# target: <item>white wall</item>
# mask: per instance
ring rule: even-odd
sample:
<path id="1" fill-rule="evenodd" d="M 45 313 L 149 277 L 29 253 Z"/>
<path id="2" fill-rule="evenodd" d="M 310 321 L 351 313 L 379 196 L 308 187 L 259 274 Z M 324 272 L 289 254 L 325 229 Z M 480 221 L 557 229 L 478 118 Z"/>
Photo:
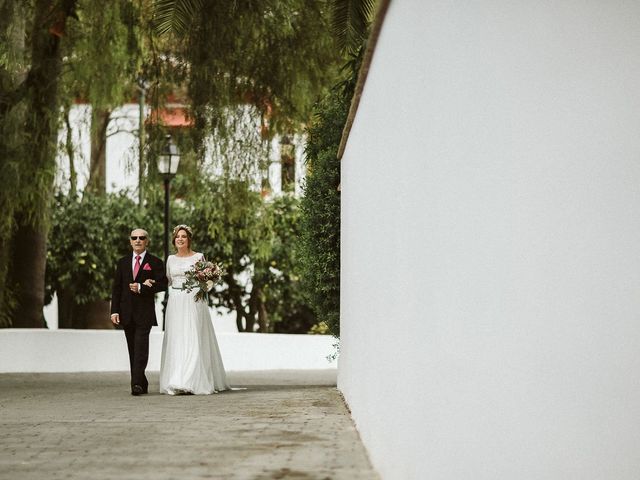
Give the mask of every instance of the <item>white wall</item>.
<path id="1" fill-rule="evenodd" d="M 489 1 L 453 2 L 396 0 L 391 2 L 342 164 L 342 336 L 338 382 L 374 464 L 384 479 L 639 479 L 640 468 L 640 3 L 633 1 Z"/>
<path id="2" fill-rule="evenodd" d="M 238 333 L 236 322 L 236 315 L 234 312 L 222 307 L 218 308 L 209 307 L 210 317 L 216 333 Z M 43 313 L 46 325 L 49 330 L 57 330 L 59 326 L 58 311 L 58 303 L 57 294 L 54 293 L 52 300 L 49 304 L 44 306 Z M 163 323 L 164 319 L 162 302 L 164 294 L 156 295 L 155 304 L 155 309 L 158 325 L 153 327 L 151 331 L 163 331 Z"/>
<path id="3" fill-rule="evenodd" d="M 14 372 L 61 372 L 104 371 L 129 371 L 129 362 L 124 331 L 62 329 L 55 331 L 44 329 L 0 329 L 0 373 Z M 217 337 L 226 371 L 289 370 L 335 370 L 337 365 L 326 358 L 334 353 L 335 338 L 323 335 L 304 335 L 237 333 L 218 333 Z M 160 331 L 151 331 L 148 371 L 159 371 L 161 351 L 164 332 Z"/>
<path id="4" fill-rule="evenodd" d="M 106 157 L 106 188 L 108 192 L 118 192 L 125 189 L 129 191 L 132 198 L 137 199 L 139 146 L 138 139 L 139 117 L 139 104 L 124 104 L 113 111 L 107 132 Z M 90 171 L 90 149 L 91 106 L 87 104 L 73 105 L 70 111 L 70 123 L 72 127 L 72 141 L 74 145 L 75 158 L 74 165 L 77 175 L 77 188 L 82 191 L 88 182 Z M 62 126 L 58 135 L 59 149 L 55 184 L 56 188 L 64 192 L 69 192 L 69 160 L 66 150 L 66 126 Z M 281 180 L 280 137 L 276 136 L 271 142 L 269 166 L 269 177 L 273 193 L 277 195 L 282 193 Z M 295 194 L 300 196 L 306 174 L 304 149 L 307 137 L 298 133 L 290 138 L 295 146 L 296 163 L 295 168 L 296 181 L 294 187 Z M 258 135 L 259 124 L 255 118 L 249 115 L 250 110 L 247 106 L 245 119 L 247 131 L 252 131 L 250 123 L 255 122 L 255 134 Z M 247 135 L 246 131 L 239 131 L 238 136 Z M 256 177 L 256 189 L 260 184 L 260 179 Z M 145 115 L 150 114 L 148 105 L 145 109 Z M 213 169 L 213 173 L 220 173 L 219 169 Z"/>

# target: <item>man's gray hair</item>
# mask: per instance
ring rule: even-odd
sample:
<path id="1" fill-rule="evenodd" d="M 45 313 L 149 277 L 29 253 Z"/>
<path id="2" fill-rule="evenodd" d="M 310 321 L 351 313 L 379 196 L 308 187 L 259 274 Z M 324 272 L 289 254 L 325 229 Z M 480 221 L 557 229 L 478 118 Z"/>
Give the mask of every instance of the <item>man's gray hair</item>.
<path id="1" fill-rule="evenodd" d="M 141 230 L 147 238 L 148 241 L 150 241 L 149 233 L 144 229 L 142 228 L 135 228 L 131 231 L 130 236 L 133 236 L 133 232 L 137 230 Z"/>

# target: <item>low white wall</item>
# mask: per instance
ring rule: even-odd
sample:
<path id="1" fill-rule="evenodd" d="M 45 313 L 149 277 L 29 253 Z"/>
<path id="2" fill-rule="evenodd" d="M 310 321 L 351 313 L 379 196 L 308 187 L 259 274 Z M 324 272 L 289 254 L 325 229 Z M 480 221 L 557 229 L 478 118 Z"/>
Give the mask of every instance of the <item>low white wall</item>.
<path id="1" fill-rule="evenodd" d="M 470 1 L 392 0 L 342 162 L 341 349 L 338 381 L 373 463 L 385 480 L 531 479 L 638 480 L 640 472 L 640 2 L 614 0 Z"/>
<path id="2" fill-rule="evenodd" d="M 126 341 L 123 331 L 84 330 L 0 329 L 0 372 L 69 372 L 92 371 L 128 371 L 129 365 Z M 326 357 L 334 352 L 335 339 L 329 336 L 244 333 L 218 333 L 217 337 L 226 371 L 286 370 L 325 369 L 337 368 L 335 362 L 329 362 Z M 163 331 L 152 331 L 150 337 L 149 371 L 159 371 Z"/>

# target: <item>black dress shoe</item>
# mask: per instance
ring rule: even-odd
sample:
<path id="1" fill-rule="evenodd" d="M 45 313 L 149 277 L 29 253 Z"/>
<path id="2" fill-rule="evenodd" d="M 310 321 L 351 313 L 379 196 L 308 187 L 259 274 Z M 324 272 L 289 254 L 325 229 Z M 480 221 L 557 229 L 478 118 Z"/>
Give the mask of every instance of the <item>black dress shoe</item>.
<path id="1" fill-rule="evenodd" d="M 143 386 L 137 385 L 133 385 L 131 394 L 135 396 L 142 395 L 140 394 L 146 393 L 142 387 Z"/>

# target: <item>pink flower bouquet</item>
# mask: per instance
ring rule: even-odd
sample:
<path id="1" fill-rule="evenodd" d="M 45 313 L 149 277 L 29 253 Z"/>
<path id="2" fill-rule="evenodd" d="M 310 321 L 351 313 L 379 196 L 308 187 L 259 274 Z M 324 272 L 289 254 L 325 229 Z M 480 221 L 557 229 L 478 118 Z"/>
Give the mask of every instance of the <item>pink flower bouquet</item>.
<path id="1" fill-rule="evenodd" d="M 203 259 L 196 262 L 185 274 L 186 280 L 182 287 L 188 292 L 196 290 L 195 301 L 203 301 L 207 298 L 207 294 L 211 291 L 216 283 L 220 281 L 223 273 L 219 265 Z"/>

